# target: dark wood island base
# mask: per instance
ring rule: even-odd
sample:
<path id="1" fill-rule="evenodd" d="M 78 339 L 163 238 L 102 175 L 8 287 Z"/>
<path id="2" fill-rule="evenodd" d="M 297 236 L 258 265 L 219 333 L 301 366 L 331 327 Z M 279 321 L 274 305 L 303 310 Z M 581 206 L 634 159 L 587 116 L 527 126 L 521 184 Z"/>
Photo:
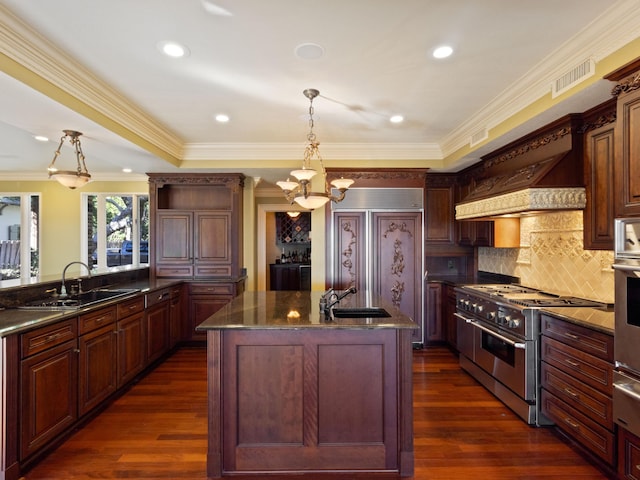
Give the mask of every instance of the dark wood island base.
<path id="1" fill-rule="evenodd" d="M 213 479 L 228 475 L 309 474 L 370 474 L 409 476 L 413 475 L 412 356 L 411 334 L 415 324 L 392 307 L 376 302 L 376 306 L 384 306 L 393 316 L 387 318 L 325 319 L 318 309 L 320 292 L 246 292 L 198 327 L 207 331 L 208 353 L 208 445 L 207 476 Z M 350 302 L 355 306 L 363 306 L 367 297 L 358 295 L 340 305 Z"/>

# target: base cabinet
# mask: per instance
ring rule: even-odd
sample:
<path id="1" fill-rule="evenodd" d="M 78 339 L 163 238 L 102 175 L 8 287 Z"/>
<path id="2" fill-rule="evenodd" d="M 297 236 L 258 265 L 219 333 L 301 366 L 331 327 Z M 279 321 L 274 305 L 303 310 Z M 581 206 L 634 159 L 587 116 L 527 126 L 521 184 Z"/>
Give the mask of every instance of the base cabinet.
<path id="1" fill-rule="evenodd" d="M 78 386 L 77 379 L 78 365 L 77 326 L 76 317 L 69 320 L 21 334 L 21 361 L 20 390 L 21 394 L 20 407 L 20 445 L 19 457 L 22 461 L 35 453 L 64 432 L 74 424 L 78 417 Z"/>
<path id="2" fill-rule="evenodd" d="M 146 346 L 145 323 L 145 300 L 143 296 L 140 296 L 117 305 L 117 335 L 118 339 L 117 350 L 117 379 L 118 387 L 125 385 L 144 369 L 146 354 L 145 350 Z"/>
<path id="3" fill-rule="evenodd" d="M 444 339 L 444 335 L 442 313 L 442 295 L 443 291 L 442 284 L 437 282 L 431 282 L 427 284 L 426 291 L 426 299 L 425 304 L 426 308 L 425 323 L 425 337 L 426 343 L 442 342 Z"/>
<path id="4" fill-rule="evenodd" d="M 146 326 L 145 332 L 146 340 L 146 363 L 148 364 L 158 359 L 170 349 L 170 289 L 165 289 L 153 292 L 147 295 Z"/>
<path id="5" fill-rule="evenodd" d="M 543 313 L 541 317 L 542 326 L 541 355 L 541 390 L 542 413 L 554 422 L 558 428 L 593 454 L 610 468 L 615 466 L 616 453 L 615 432 L 612 401 L 613 387 L 613 337 L 609 335 L 580 326 Z"/>
<path id="6" fill-rule="evenodd" d="M 640 437 L 633 434 L 622 428 L 618 428 L 618 474 L 620 479 L 631 480 L 640 480 Z"/>
<path id="7" fill-rule="evenodd" d="M 218 283 L 193 283 L 189 284 L 189 314 L 188 329 L 186 333 L 186 339 L 193 341 L 206 341 L 206 333 L 196 331 L 196 327 L 209 317 L 219 310 L 235 297 L 244 291 L 244 281 L 235 283 L 226 283 L 222 282 Z"/>
<path id="8" fill-rule="evenodd" d="M 83 416 L 97 406 L 117 390 L 117 347 L 116 324 L 116 306 L 79 316 L 78 325 L 80 335 L 78 339 L 79 359 L 79 377 L 78 381 L 79 395 L 79 416 Z"/>

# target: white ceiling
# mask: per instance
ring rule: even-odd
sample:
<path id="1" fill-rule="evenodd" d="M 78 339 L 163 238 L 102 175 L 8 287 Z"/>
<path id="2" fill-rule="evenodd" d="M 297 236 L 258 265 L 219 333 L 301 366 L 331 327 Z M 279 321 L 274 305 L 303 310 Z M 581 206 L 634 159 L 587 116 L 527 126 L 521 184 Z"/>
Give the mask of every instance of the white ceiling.
<path id="1" fill-rule="evenodd" d="M 184 170 L 238 170 L 270 182 L 283 176 L 291 168 L 281 160 L 301 161 L 308 127 L 308 101 L 301 92 L 306 88 L 318 88 L 321 96 L 315 100 L 315 130 L 325 162 L 329 165 L 392 167 L 395 160 L 418 161 L 427 168 L 436 165 L 467 143 L 479 129 L 493 127 L 549 92 L 550 82 L 586 59 L 600 60 L 638 36 L 640 0 L 339 0 L 162 0 L 0 0 L 0 29 L 10 41 L 0 41 L 0 51 L 101 112 L 87 117 L 52 99 L 0 71 L 0 176 L 46 177 L 45 171 L 64 129 L 82 130 L 84 151 L 90 172 L 97 179 L 126 179 L 120 168 L 129 166 L 137 173 L 180 170 L 165 159 L 173 156 Z M 546 112 L 445 168 L 455 171 L 501 145 L 564 114 L 583 111 L 607 99 L 612 85 L 603 79 Z M 191 50 L 186 58 L 172 59 L 160 54 L 157 43 L 167 40 L 179 41 Z M 296 47 L 309 42 L 324 49 L 321 59 L 304 59 L 296 55 Z M 442 61 L 431 58 L 431 51 L 441 43 L 453 46 L 455 55 Z M 111 131 L 110 118 L 133 133 L 125 140 Z M 222 125 L 212 118 L 218 113 L 228 113 L 231 122 Z M 397 125 L 387 121 L 390 115 L 402 114 L 406 121 Z M 48 135 L 50 143 L 35 143 L 32 135 Z M 205 7 L 214 5 L 229 15 L 211 14 Z M 67 67 L 79 63 L 81 69 Z"/>

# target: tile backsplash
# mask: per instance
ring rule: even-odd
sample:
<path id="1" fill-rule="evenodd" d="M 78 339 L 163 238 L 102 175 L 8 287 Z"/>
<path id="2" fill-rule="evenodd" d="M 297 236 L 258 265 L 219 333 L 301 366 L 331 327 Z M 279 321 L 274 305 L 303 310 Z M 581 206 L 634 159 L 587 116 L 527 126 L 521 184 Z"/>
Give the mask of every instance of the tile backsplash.
<path id="1" fill-rule="evenodd" d="M 478 270 L 520 277 L 521 284 L 557 294 L 575 296 L 610 303 L 614 303 L 614 272 L 611 266 L 613 262 L 613 251 L 585 250 L 583 240 L 583 211 L 571 211 L 539 214 L 520 218 L 520 248 L 497 248 L 481 247 L 478 251 Z"/>

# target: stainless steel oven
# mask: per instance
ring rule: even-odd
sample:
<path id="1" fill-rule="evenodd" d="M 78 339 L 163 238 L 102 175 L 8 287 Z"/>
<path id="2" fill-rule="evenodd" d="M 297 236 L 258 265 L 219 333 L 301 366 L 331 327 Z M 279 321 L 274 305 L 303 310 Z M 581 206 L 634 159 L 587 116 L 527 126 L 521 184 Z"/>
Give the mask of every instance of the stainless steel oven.
<path id="1" fill-rule="evenodd" d="M 615 220 L 615 258 L 613 267 L 615 272 L 615 325 L 614 346 L 616 370 L 614 374 L 613 412 L 615 422 L 636 435 L 640 436 L 640 356 L 639 352 L 640 338 L 640 218 L 624 218 Z"/>
<path id="2" fill-rule="evenodd" d="M 546 425 L 551 423 L 540 411 L 539 386 L 539 359 L 540 309 L 545 306 L 576 306 L 603 307 L 600 303 L 573 297 L 563 297 L 519 285 L 510 284 L 506 285 L 467 285 L 456 289 L 456 308 L 458 347 L 460 354 L 460 366 L 482 384 L 529 424 Z"/>

